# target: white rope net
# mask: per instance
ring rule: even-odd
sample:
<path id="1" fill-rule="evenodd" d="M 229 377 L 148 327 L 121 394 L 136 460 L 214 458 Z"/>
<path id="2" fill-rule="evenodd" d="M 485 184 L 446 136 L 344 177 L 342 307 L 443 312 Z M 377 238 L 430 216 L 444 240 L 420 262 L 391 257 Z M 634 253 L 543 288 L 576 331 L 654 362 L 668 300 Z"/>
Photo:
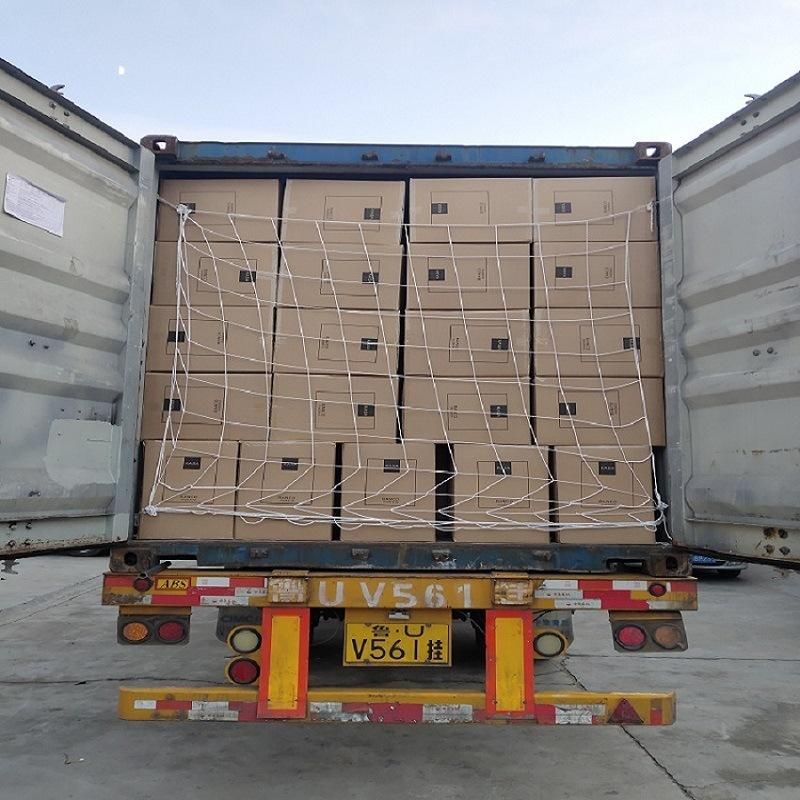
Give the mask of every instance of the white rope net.
<path id="1" fill-rule="evenodd" d="M 317 242 L 295 243 L 281 241 L 281 219 L 220 213 L 230 233 L 211 237 L 187 206 L 171 207 L 180 225 L 175 251 L 174 307 L 170 307 L 163 423 L 154 470 L 144 478 L 143 514 L 233 514 L 242 526 L 277 521 L 294 525 L 301 539 L 303 527 L 336 524 L 344 531 L 396 531 L 397 540 L 465 535 L 492 542 L 497 532 L 513 531 L 556 542 L 559 531 L 624 529 L 654 531 L 664 520 L 665 505 L 658 492 L 649 406 L 661 399 L 642 372 L 641 339 L 646 336 L 633 300 L 629 210 L 625 242 L 593 243 L 586 220 L 586 241 L 560 245 L 558 262 L 584 263 L 585 285 L 569 285 L 584 299 L 579 311 L 561 308 L 559 276 L 544 245 L 506 244 L 497 225 L 493 241 L 478 246 L 480 258 L 469 257 L 445 225 L 440 245 L 415 242 L 406 225 L 396 235 L 402 247 L 367 243 L 370 222 L 340 222 L 341 228 L 357 232 L 353 243 L 330 242 L 324 233 L 331 220 L 306 220 L 317 232 Z M 239 237 L 240 222 L 255 219 L 271 225 L 273 245 Z M 622 271 L 592 272 L 589 258 L 614 255 Z M 251 269 L 253 248 L 270 248 L 276 257 Z M 576 406 L 576 392 L 590 400 L 591 418 Z M 540 243 L 543 223 L 533 223 L 533 240 Z M 635 412 L 620 413 L 621 396 Z M 532 307 L 531 273 L 535 280 L 536 308 Z M 608 344 L 611 324 L 618 342 Z"/>

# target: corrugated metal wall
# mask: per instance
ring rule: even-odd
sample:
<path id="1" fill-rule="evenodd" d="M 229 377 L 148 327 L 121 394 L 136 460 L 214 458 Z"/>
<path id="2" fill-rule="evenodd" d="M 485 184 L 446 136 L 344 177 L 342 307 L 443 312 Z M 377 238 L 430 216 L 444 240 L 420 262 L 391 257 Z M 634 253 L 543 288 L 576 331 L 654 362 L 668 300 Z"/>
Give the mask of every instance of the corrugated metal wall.
<path id="1" fill-rule="evenodd" d="M 673 531 L 679 540 L 695 547 L 778 561 L 800 562 L 800 249 L 800 83 L 798 75 L 681 150 L 662 166 L 662 189 L 674 181 L 672 205 L 665 196 L 662 221 L 669 431 Z"/>
<path id="2" fill-rule="evenodd" d="M 0 191 L 6 195 L 7 176 L 18 177 L 63 200 L 63 237 L 0 210 L 0 555 L 121 538 L 127 536 L 138 404 L 139 366 L 153 220 L 153 155 L 87 119 L 24 76 L 0 69 Z"/>

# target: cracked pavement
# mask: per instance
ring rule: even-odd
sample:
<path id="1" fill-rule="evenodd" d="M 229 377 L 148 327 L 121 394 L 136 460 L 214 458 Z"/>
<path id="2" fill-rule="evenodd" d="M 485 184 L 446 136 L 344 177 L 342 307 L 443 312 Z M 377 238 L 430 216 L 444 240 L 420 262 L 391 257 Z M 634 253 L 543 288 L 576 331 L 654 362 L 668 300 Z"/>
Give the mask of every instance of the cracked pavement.
<path id="1" fill-rule="evenodd" d="M 567 660 L 538 667 L 539 687 L 577 685 L 596 690 L 675 689 L 678 693 L 678 722 L 669 728 L 618 728 L 499 726 L 344 726 L 297 724 L 127 723 L 115 719 L 116 692 L 120 683 L 220 682 L 225 649 L 213 636 L 214 616 L 208 609 L 195 612 L 189 646 L 128 648 L 115 643 L 115 610 L 99 606 L 99 576 L 107 561 L 52 556 L 23 561 L 0 582 L 0 795 L 17 800 L 103 800 L 134 785 L 137 795 L 162 794 L 208 800 L 236 791 L 309 800 L 336 797 L 358 800 L 386 792 L 400 798 L 561 799 L 595 798 L 681 800 L 795 800 L 800 794 L 800 655 L 800 575 L 751 566 L 739 581 L 702 580 L 699 612 L 685 614 L 691 650 L 681 655 L 614 654 L 606 617 L 590 612 L 576 614 L 576 642 Z"/>

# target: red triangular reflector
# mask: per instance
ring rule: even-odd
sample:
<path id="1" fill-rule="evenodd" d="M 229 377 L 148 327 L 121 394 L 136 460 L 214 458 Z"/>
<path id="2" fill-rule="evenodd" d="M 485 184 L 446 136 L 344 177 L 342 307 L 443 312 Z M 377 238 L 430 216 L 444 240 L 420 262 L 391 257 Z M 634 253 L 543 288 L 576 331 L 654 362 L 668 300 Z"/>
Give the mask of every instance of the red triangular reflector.
<path id="1" fill-rule="evenodd" d="M 607 719 L 609 723 L 624 724 L 643 724 L 643 720 L 638 714 L 632 705 L 627 699 L 623 698 L 618 704 L 611 716 Z"/>

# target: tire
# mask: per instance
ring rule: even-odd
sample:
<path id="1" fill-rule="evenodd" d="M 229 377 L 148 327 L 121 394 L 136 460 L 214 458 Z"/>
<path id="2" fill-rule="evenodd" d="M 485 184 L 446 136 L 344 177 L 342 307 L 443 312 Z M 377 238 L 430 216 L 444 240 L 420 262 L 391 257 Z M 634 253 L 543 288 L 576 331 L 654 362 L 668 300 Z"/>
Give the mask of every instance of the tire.
<path id="1" fill-rule="evenodd" d="M 722 570 L 718 572 L 719 576 L 726 579 L 734 579 L 738 578 L 741 574 L 741 570 Z"/>

